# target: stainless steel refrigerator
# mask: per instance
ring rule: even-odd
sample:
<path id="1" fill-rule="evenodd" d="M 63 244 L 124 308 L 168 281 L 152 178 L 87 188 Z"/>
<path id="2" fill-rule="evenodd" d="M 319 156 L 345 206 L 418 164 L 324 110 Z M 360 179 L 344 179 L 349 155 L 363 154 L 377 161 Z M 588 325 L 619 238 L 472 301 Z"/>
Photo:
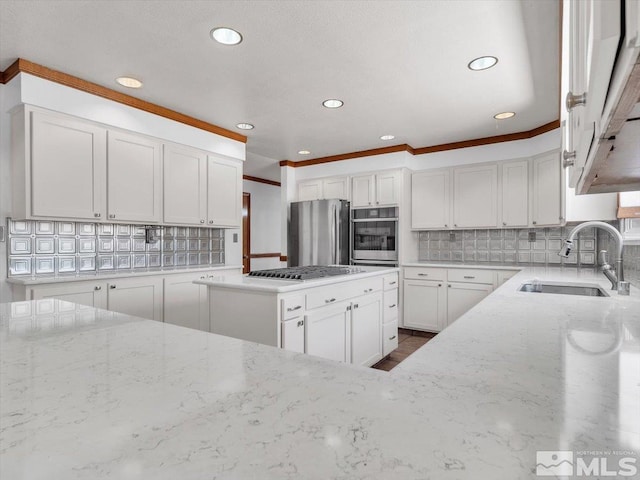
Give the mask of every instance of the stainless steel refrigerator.
<path id="1" fill-rule="evenodd" d="M 288 228 L 288 266 L 326 265 L 337 264 L 348 265 L 350 256 L 349 233 L 350 222 L 349 215 L 349 202 L 345 200 L 331 199 L 296 202 L 292 202 L 290 208 L 290 218 Z"/>

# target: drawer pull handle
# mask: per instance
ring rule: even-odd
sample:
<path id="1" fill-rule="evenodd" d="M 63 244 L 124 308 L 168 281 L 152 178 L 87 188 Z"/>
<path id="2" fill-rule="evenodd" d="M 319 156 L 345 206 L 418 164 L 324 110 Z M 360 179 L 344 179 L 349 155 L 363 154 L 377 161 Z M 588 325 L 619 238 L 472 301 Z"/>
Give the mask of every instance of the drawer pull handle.
<path id="1" fill-rule="evenodd" d="M 391 281 L 393 282 L 389 282 L 389 285 L 394 285 L 398 282 L 395 281 Z"/>
<path id="2" fill-rule="evenodd" d="M 326 298 L 325 303 L 328 303 L 326 304 L 334 302 L 337 300 L 334 298 L 330 298 L 332 299 L 327 299 Z"/>
<path id="3" fill-rule="evenodd" d="M 428 276 L 428 274 L 424 273 L 418 273 L 418 276 Z"/>
<path id="4" fill-rule="evenodd" d="M 389 308 L 395 308 L 396 306 L 396 304 L 391 304 L 393 305 L 389 305 Z"/>
<path id="5" fill-rule="evenodd" d="M 301 320 L 297 322 L 297 326 L 299 327 L 304 326 L 304 320 Z"/>
<path id="6" fill-rule="evenodd" d="M 464 276 L 465 279 L 473 279 L 476 277 L 474 276 Z"/>
<path id="7" fill-rule="evenodd" d="M 302 306 L 300 305 L 293 307 L 288 307 L 287 310 L 289 312 L 298 310 L 302 308 Z"/>
<path id="8" fill-rule="evenodd" d="M 441 287 L 443 285 L 440 283 L 439 282 L 438 287 Z"/>
<path id="9" fill-rule="evenodd" d="M 368 293 L 373 291 L 373 288 L 368 288 L 370 289 L 366 289 L 365 288 L 364 293 Z"/>
<path id="10" fill-rule="evenodd" d="M 396 337 L 396 335 L 391 336 L 393 337 L 389 337 L 389 340 L 394 340 Z"/>

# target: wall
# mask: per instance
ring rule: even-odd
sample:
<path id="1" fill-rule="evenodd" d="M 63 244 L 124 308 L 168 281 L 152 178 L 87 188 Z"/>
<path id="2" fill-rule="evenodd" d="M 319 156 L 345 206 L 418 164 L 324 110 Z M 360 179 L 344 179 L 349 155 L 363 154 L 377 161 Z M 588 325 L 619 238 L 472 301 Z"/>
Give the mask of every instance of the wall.
<path id="1" fill-rule="evenodd" d="M 280 254 L 281 244 L 281 190 L 279 186 L 245 180 L 243 180 L 243 191 L 250 194 L 251 217 L 250 221 L 251 235 L 250 242 L 251 254 L 272 253 Z M 275 268 L 282 266 L 278 256 L 268 258 L 251 258 L 251 270 Z"/>
<path id="2" fill-rule="evenodd" d="M 0 223 L 6 225 L 11 209 L 10 140 L 10 116 L 8 112 L 16 106 L 24 103 L 125 129 L 181 144 L 198 148 L 238 160 L 245 160 L 245 144 L 240 142 L 124 105 L 84 92 L 27 74 L 21 73 L 5 85 L 0 85 Z M 225 241 L 225 259 L 227 265 L 242 265 L 242 229 L 228 229 L 224 231 Z M 11 286 L 6 282 L 7 274 L 6 244 L 0 244 L 0 302 L 7 302 L 12 300 Z"/>

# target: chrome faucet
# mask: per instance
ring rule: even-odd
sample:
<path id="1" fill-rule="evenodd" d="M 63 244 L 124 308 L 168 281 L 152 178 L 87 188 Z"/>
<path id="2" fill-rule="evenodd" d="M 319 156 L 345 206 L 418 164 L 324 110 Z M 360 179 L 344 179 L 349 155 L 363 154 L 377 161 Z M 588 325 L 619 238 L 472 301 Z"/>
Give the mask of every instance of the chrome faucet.
<path id="1" fill-rule="evenodd" d="M 589 221 L 578 225 L 573 229 L 559 253 L 559 256 L 568 257 L 573 247 L 573 241 L 577 234 L 583 229 L 591 227 L 600 228 L 612 234 L 616 243 L 616 267 L 615 271 L 607 261 L 607 254 L 606 250 L 600 251 L 601 272 L 608 278 L 612 285 L 612 290 L 618 290 L 618 294 L 629 295 L 629 284 L 623 280 L 623 266 L 622 262 L 623 242 L 623 238 L 620 232 L 614 227 L 604 222 L 598 221 Z"/>

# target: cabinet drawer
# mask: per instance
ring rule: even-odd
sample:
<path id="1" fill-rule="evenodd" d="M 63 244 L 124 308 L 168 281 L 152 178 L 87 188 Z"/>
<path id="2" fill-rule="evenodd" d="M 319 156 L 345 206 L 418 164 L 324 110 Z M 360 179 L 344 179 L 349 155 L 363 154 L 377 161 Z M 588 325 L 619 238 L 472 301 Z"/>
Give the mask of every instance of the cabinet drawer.
<path id="1" fill-rule="evenodd" d="M 387 275 L 386 274 L 383 278 L 383 284 L 384 290 L 389 290 L 398 288 L 398 283 L 399 277 L 398 272 Z"/>
<path id="2" fill-rule="evenodd" d="M 383 281 L 382 277 L 374 277 L 372 278 L 363 279 L 353 283 L 353 287 L 352 291 L 354 296 L 358 296 L 382 290 L 383 286 Z"/>
<path id="3" fill-rule="evenodd" d="M 398 347 L 398 324 L 396 320 L 383 324 L 383 357 L 389 354 Z"/>
<path id="4" fill-rule="evenodd" d="M 383 322 L 388 322 L 394 320 L 398 318 L 398 289 L 392 289 L 394 290 L 389 290 L 384 293 L 383 316 Z"/>
<path id="5" fill-rule="evenodd" d="M 355 287 L 347 283 L 319 288 L 306 294 L 306 308 L 309 310 L 334 304 L 353 297 L 355 294 Z"/>
<path id="6" fill-rule="evenodd" d="M 466 269 L 450 269 L 448 273 L 448 281 L 453 282 L 479 283 L 492 285 L 494 282 L 494 275 L 493 271 L 488 270 Z"/>
<path id="7" fill-rule="evenodd" d="M 447 277 L 447 270 L 439 268 L 415 267 L 406 267 L 404 270 L 404 278 L 407 279 L 430 280 L 445 281 Z"/>
<path id="8" fill-rule="evenodd" d="M 281 305 L 282 311 L 281 316 L 283 320 L 286 320 L 298 316 L 303 313 L 305 301 L 304 295 L 296 295 L 281 299 Z"/>

